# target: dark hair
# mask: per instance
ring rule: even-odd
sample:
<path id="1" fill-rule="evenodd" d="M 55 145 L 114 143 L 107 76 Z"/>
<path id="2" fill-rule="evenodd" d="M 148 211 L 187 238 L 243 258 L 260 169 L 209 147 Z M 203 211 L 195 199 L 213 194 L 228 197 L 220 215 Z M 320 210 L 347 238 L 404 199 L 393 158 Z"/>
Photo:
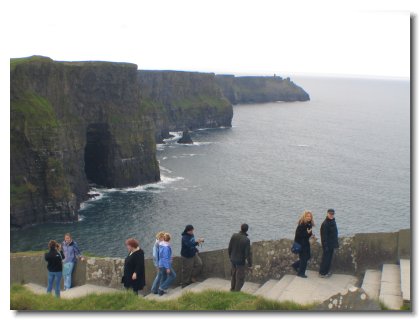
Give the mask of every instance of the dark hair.
<path id="1" fill-rule="evenodd" d="M 127 245 L 133 248 L 137 248 L 139 247 L 139 243 L 138 240 L 137 240 L 133 238 L 130 238 L 125 241 L 126 245 Z"/>
<path id="2" fill-rule="evenodd" d="M 330 213 L 335 214 L 335 210 L 333 209 L 329 209 L 328 208 L 327 213 Z"/>
<path id="3" fill-rule="evenodd" d="M 186 226 L 184 230 L 184 233 L 186 233 L 190 231 L 194 230 L 194 229 L 193 225 L 190 224 Z"/>
<path id="4" fill-rule="evenodd" d="M 245 223 L 241 225 L 241 231 L 243 232 L 247 232 L 249 228 L 248 224 Z"/>
<path id="5" fill-rule="evenodd" d="M 50 240 L 48 244 L 48 248 L 50 249 L 54 249 L 52 248 L 56 249 L 58 244 L 55 240 Z"/>

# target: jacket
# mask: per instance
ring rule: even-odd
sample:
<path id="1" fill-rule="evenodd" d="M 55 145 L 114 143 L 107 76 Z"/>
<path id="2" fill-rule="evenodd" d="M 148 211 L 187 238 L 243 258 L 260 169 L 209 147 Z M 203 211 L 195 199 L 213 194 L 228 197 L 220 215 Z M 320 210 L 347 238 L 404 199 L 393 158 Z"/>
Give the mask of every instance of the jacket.
<path id="1" fill-rule="evenodd" d="M 330 219 L 326 218 L 322 224 L 320 229 L 321 243 L 323 248 L 332 249 L 337 248 L 339 247 L 338 238 L 338 231 L 335 219 Z"/>
<path id="2" fill-rule="evenodd" d="M 145 283 L 145 270 L 144 253 L 142 249 L 133 252 L 126 257 L 124 265 L 124 272 L 122 282 L 125 288 L 132 288 L 136 291 L 144 289 Z M 133 280 L 132 277 L 135 272 L 137 276 L 136 280 Z"/>
<path id="3" fill-rule="evenodd" d="M 154 245 L 153 246 L 152 252 L 153 256 L 153 263 L 155 267 L 158 267 L 159 255 L 159 240 L 156 240 Z"/>
<path id="4" fill-rule="evenodd" d="M 241 231 L 241 232 L 233 234 L 230 241 L 228 251 L 229 257 L 232 263 L 236 265 L 245 265 L 247 261 L 249 267 L 253 266 L 252 265 L 252 260 L 251 243 L 247 233 Z"/>
<path id="5" fill-rule="evenodd" d="M 304 258 L 309 259 L 311 258 L 311 249 L 309 240 L 312 235 L 312 231 L 309 233 L 307 232 L 307 228 L 312 229 L 312 225 L 310 222 L 309 224 L 305 223 L 297 226 L 295 234 L 295 238 L 294 241 L 300 244 L 301 244 L 302 248 L 301 252 L 299 254 L 299 258 L 302 259 Z"/>
<path id="6" fill-rule="evenodd" d="M 159 244 L 159 259 L 158 264 L 159 268 L 171 269 L 172 265 L 172 249 L 169 242 L 163 241 Z"/>
<path id="7" fill-rule="evenodd" d="M 195 239 L 194 235 L 191 235 L 185 232 L 183 233 L 182 234 L 182 241 L 181 256 L 187 258 L 191 258 L 195 256 L 198 251 L 196 247 L 199 243 L 195 241 Z"/>
<path id="8" fill-rule="evenodd" d="M 63 268 L 63 261 L 64 255 L 62 251 L 58 252 L 57 250 L 53 248 L 47 253 L 46 252 L 44 257 L 47 262 L 47 268 L 49 272 L 62 272 Z"/>
<path id="9" fill-rule="evenodd" d="M 65 259 L 64 258 L 64 263 L 66 263 L 70 262 L 75 263 L 77 262 L 77 258 L 81 256 L 81 252 L 76 242 L 74 241 L 68 244 L 64 241 L 63 241 L 62 245 L 62 249 L 64 253 Z"/>

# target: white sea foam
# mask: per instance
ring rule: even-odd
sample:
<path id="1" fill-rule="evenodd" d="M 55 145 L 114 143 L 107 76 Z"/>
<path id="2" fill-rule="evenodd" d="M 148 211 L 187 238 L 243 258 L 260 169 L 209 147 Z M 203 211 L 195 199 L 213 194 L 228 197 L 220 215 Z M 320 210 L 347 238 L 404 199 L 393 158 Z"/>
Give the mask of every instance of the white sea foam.
<path id="1" fill-rule="evenodd" d="M 84 215 L 80 215 L 79 213 L 78 217 L 78 221 L 80 222 L 84 220 L 85 218 L 85 216 Z"/>
<path id="2" fill-rule="evenodd" d="M 162 166 L 160 166 L 160 170 L 168 173 L 172 173 L 172 171 Z"/>
<path id="3" fill-rule="evenodd" d="M 175 132 L 169 132 L 173 137 L 165 139 L 164 140 L 165 142 L 169 142 L 177 140 L 181 138 L 183 133 L 181 132 L 183 131 Z"/>

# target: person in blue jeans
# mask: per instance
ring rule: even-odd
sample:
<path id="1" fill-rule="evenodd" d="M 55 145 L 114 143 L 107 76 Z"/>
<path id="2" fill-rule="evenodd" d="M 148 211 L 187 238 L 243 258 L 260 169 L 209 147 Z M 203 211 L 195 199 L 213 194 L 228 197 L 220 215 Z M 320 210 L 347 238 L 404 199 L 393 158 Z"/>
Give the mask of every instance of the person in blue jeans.
<path id="1" fill-rule="evenodd" d="M 62 260 L 63 262 L 64 255 L 60 248 L 58 244 L 55 240 L 50 240 L 48 244 L 49 252 L 45 253 L 45 260 L 47 261 L 48 279 L 47 293 L 51 293 L 55 281 L 55 294 L 58 299 L 60 296 L 60 288 L 62 275 L 63 265 Z"/>
<path id="2" fill-rule="evenodd" d="M 76 263 L 79 257 L 81 261 L 85 261 L 76 242 L 72 238 L 71 233 L 65 233 L 64 240 L 62 244 L 62 248 L 65 256 L 63 267 L 64 290 L 69 290 L 72 286 L 72 274 Z"/>
<path id="3" fill-rule="evenodd" d="M 172 266 L 172 249 L 170 243 L 171 237 L 169 233 L 165 233 L 163 237 L 163 241 L 159 245 L 159 259 L 158 263 L 160 275 L 162 280 L 158 292 L 160 296 L 165 294 L 175 279 L 176 278 L 176 274 Z"/>
<path id="4" fill-rule="evenodd" d="M 161 231 L 156 234 L 156 240 L 154 245 L 153 246 L 153 252 L 152 250 L 153 256 L 153 263 L 155 267 L 157 270 L 157 274 L 154 280 L 151 288 L 151 292 L 155 294 L 158 294 L 158 290 L 161 282 L 162 281 L 166 278 L 166 273 L 164 278 L 161 277 L 161 274 L 159 268 L 159 246 L 163 239 L 165 232 Z"/>

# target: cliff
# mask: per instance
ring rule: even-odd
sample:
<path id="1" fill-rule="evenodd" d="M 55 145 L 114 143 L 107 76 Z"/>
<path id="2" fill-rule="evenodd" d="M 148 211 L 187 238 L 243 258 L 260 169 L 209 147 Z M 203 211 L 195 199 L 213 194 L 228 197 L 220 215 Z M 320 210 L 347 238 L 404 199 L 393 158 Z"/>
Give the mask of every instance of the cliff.
<path id="1" fill-rule="evenodd" d="M 56 62 L 46 57 L 32 57 L 11 60 L 10 80 L 11 110 L 10 120 L 11 124 L 11 226 L 17 226 L 52 221 L 73 221 L 77 219 L 77 211 L 81 202 L 87 199 L 88 180 L 107 187 L 125 187 L 158 181 L 160 177 L 159 168 L 155 153 L 156 149 L 153 122 L 144 106 L 140 102 L 140 88 L 137 80 L 138 74 L 136 65 L 124 63 L 94 62 Z"/>
<path id="2" fill-rule="evenodd" d="M 169 131 L 181 131 L 185 129 L 193 130 L 199 128 L 221 127 L 222 126 L 230 127 L 233 115 L 233 111 L 231 103 L 224 97 L 216 81 L 215 75 L 211 73 L 185 72 L 177 71 L 146 71 L 142 70 L 138 72 L 139 84 L 143 103 L 150 112 L 154 120 L 156 129 L 156 137 L 157 141 L 162 141 L 162 139 L 169 137 Z"/>
<path id="3" fill-rule="evenodd" d="M 305 91 L 290 80 L 290 78 L 283 79 L 280 77 L 266 77 L 258 76 L 236 77 L 232 75 L 217 75 L 216 80 L 224 95 L 232 104 L 249 103 L 257 103 L 281 101 L 291 102 L 294 101 L 307 101 L 310 99 L 309 95 Z"/>

